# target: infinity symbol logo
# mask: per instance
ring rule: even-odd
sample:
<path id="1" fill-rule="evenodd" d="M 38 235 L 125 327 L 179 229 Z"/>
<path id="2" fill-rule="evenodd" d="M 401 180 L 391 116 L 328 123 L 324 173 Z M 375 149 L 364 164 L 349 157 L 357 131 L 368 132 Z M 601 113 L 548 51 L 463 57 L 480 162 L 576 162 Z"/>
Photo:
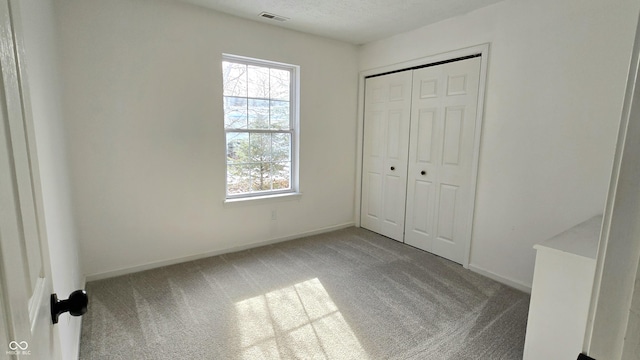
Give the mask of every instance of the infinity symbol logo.
<path id="1" fill-rule="evenodd" d="M 9 344 L 9 348 L 14 351 L 19 349 L 22 350 L 26 350 L 28 347 L 28 343 L 25 341 L 17 342 L 15 341 L 11 341 Z"/>

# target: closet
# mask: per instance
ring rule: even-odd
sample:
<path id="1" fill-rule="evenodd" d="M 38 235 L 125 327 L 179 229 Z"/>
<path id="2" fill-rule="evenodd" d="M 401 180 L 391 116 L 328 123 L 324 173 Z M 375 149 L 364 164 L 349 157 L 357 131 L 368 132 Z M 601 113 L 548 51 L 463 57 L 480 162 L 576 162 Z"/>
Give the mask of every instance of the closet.
<path id="1" fill-rule="evenodd" d="M 368 77 L 365 81 L 363 154 L 362 167 L 361 226 L 375 232 L 462 264 L 469 245 L 475 183 L 472 174 L 476 157 L 474 144 L 477 114 L 481 57 L 475 56 L 439 64 Z"/>

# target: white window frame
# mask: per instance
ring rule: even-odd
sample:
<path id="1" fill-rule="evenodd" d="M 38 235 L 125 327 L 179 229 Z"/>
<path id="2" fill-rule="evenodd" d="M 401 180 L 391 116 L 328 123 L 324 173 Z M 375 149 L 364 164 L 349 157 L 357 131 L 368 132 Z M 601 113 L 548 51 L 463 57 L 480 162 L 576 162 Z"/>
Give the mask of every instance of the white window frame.
<path id="1" fill-rule="evenodd" d="M 239 129 L 227 129 L 224 123 L 224 115 L 222 120 L 225 133 L 224 149 L 225 159 L 225 202 L 242 200 L 261 199 L 293 195 L 299 195 L 299 100 L 300 78 L 299 80 L 300 67 L 296 65 L 253 58 L 229 54 L 222 54 L 222 59 L 220 64 L 225 61 L 230 62 L 290 71 L 289 115 L 290 117 L 290 129 L 286 131 Z M 266 190 L 240 194 L 228 194 L 228 181 L 227 133 L 229 132 L 264 133 L 280 133 L 285 132 L 290 133 L 291 139 L 290 158 L 291 156 L 290 189 Z M 224 94 L 222 99 L 224 102 Z"/>

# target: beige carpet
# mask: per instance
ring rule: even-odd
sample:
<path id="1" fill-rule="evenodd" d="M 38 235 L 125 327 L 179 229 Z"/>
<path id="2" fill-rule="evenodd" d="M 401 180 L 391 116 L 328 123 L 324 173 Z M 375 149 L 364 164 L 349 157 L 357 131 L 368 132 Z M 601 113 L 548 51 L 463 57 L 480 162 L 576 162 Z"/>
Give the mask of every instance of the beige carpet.
<path id="1" fill-rule="evenodd" d="M 330 233 L 109 279 L 87 283 L 89 309 L 83 320 L 80 359 L 462 359 L 522 359 L 529 296 L 464 269 L 459 265 L 362 229 L 350 228 Z"/>

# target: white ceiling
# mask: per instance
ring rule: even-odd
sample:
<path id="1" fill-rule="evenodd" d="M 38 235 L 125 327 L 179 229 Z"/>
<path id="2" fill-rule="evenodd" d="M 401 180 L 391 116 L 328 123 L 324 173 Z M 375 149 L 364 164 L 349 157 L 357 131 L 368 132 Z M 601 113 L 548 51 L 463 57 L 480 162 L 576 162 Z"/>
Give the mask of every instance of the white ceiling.
<path id="1" fill-rule="evenodd" d="M 229 14 L 245 18 L 344 41 L 355 44 L 362 44 L 414 29 L 465 13 L 500 1 L 502 0 L 179 0 L 181 1 L 205 7 Z M 263 11 L 289 18 L 286 22 L 262 19 L 258 15 Z"/>

